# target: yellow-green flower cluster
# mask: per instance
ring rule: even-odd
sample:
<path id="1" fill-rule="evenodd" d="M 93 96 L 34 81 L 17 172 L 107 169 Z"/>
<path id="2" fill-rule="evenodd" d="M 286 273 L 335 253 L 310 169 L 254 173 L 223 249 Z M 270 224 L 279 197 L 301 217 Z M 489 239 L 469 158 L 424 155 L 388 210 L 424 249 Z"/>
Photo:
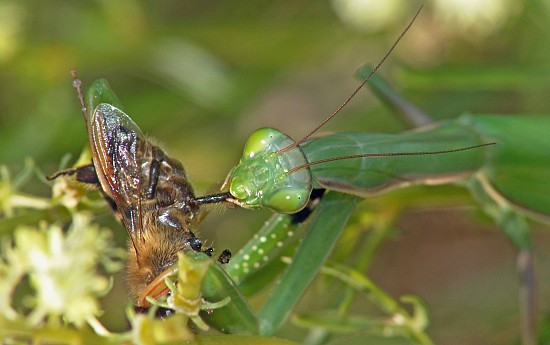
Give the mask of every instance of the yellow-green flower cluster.
<path id="1" fill-rule="evenodd" d="M 51 203 L 49 199 L 43 198 L 37 196 L 25 194 L 19 190 L 30 178 L 35 168 L 32 160 L 28 158 L 25 162 L 25 168 L 15 177 L 13 179 L 7 167 L 3 165 L 0 165 L 0 217 L 11 217 L 15 215 L 15 210 L 20 208 L 41 209 L 45 209 L 50 207 Z"/>
<path id="2" fill-rule="evenodd" d="M 109 279 L 98 272 L 101 267 L 108 273 L 121 268 L 121 250 L 114 247 L 110 232 L 90 223 L 91 215 L 84 213 L 75 213 L 70 227 L 65 231 L 59 226 L 43 223 L 37 228 L 22 226 L 16 229 L 12 241 L 4 241 L 0 259 L 0 312 L 5 318 L 12 319 L 19 317 L 24 306 L 32 311 L 25 316 L 32 325 L 39 325 L 47 318 L 60 318 L 65 322 L 80 326 L 93 319 L 101 312 L 98 297 L 107 292 L 109 285 Z M 21 301 L 25 304 L 12 301 L 14 291 L 23 281 L 26 276 L 33 291 Z"/>

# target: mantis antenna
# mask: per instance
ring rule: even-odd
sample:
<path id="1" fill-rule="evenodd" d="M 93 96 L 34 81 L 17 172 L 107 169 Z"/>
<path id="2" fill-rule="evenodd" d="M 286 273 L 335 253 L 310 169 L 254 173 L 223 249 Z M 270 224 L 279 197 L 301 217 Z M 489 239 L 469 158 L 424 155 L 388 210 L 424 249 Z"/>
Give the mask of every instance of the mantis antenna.
<path id="1" fill-rule="evenodd" d="M 318 161 L 310 162 L 298 166 L 293 168 L 286 173 L 291 174 L 302 169 L 315 165 L 321 164 L 334 161 L 341 160 L 354 159 L 370 157 L 381 157 L 404 156 L 433 155 L 451 153 L 469 150 L 497 144 L 493 142 L 491 143 L 485 143 L 473 146 L 439 151 L 428 151 L 406 152 L 382 153 L 372 153 L 353 155 L 344 156 L 332 158 L 324 159 Z"/>
<path id="2" fill-rule="evenodd" d="M 420 13 L 424 5 L 421 5 L 414 16 L 406 27 L 383 56 L 382 58 L 374 67 L 363 81 L 343 103 L 329 116 L 316 127 L 300 139 L 291 144 L 284 148 L 279 150 L 278 153 L 283 153 L 295 147 L 301 143 L 315 133 L 339 113 L 354 97 L 371 78 L 374 74 L 381 66 L 392 52 L 397 45 L 410 28 Z"/>

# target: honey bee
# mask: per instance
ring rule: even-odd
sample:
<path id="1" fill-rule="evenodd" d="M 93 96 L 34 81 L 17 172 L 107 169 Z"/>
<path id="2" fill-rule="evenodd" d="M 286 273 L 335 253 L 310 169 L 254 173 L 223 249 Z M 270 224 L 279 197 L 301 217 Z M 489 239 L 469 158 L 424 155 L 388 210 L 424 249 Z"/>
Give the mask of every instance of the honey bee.
<path id="1" fill-rule="evenodd" d="M 163 150 L 146 139 L 139 128 L 126 113 L 111 104 L 103 103 L 93 107 L 93 95 L 88 95 L 89 105 L 85 104 L 80 81 L 73 70 L 73 84 L 76 89 L 86 123 L 92 155 L 92 164 L 87 165 L 59 172 L 48 178 L 53 179 L 61 175 L 76 175 L 76 180 L 83 183 L 95 185 L 108 202 L 117 217 L 127 230 L 129 237 L 128 245 L 129 259 L 127 266 L 127 279 L 131 295 L 135 301 L 136 309 L 141 310 L 151 307 L 146 297 L 158 298 L 166 295 L 170 292 L 165 283 L 165 277 L 174 274 L 178 251 L 203 251 L 209 255 L 213 252 L 212 248 L 203 250 L 202 243 L 191 230 L 197 217 L 201 204 L 218 202 L 223 199 L 202 198 L 197 199 L 180 162 L 167 156 Z M 218 260 L 224 263 L 229 260 L 230 251 L 224 250 Z M 101 81 L 105 92 L 112 92 L 105 81 Z"/>

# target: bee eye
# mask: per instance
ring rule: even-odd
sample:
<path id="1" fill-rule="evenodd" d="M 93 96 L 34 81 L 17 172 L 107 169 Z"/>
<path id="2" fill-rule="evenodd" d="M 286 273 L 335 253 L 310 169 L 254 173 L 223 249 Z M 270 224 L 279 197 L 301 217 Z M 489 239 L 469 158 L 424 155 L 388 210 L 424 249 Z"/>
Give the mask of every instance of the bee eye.
<path id="1" fill-rule="evenodd" d="M 143 278 L 144 276 L 144 280 L 148 285 L 151 281 L 152 282 L 155 277 L 153 274 L 152 270 L 149 268 L 143 268 L 142 270 Z"/>

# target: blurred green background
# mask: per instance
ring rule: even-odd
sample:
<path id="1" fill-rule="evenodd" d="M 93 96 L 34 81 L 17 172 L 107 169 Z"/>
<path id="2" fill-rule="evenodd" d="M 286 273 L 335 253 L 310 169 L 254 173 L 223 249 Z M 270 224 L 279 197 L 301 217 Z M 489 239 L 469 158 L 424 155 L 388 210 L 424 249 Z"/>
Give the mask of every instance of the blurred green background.
<path id="1" fill-rule="evenodd" d="M 87 136 L 70 76 L 71 68 L 77 67 L 85 86 L 97 78 L 108 78 L 128 113 L 147 135 L 163 145 L 168 153 L 183 162 L 199 195 L 213 190 L 237 161 L 246 136 L 257 127 L 274 126 L 297 138 L 331 113 L 353 90 L 359 81 L 353 75 L 362 64 L 378 62 L 422 2 L 401 0 L 266 1 L 135 1 L 131 0 L 63 1 L 1 0 L 0 11 L 0 162 L 17 171 L 30 156 L 45 173 L 55 172 L 66 152 L 76 157 L 87 144 Z M 419 18 L 380 71 L 405 95 L 436 118 L 451 118 L 464 113 L 544 113 L 549 111 L 550 71 L 550 0 L 497 0 L 471 1 L 427 0 Z M 401 217 L 399 237 L 383 248 L 372 271 L 372 278 L 393 294 L 417 293 L 429 301 L 433 322 L 431 333 L 438 344 L 482 343 L 491 344 L 513 343 L 518 330 L 514 253 L 504 238 L 486 222 L 481 228 L 472 220 L 471 206 L 431 209 L 424 204 Z M 260 212 L 214 210 L 205 224 L 202 237 L 218 248 L 236 249 L 259 226 L 267 214 Z M 369 131 L 398 132 L 405 129 L 383 105 L 366 92 L 362 92 L 325 130 L 359 129 Z M 538 257 L 541 291 L 549 283 L 543 279 L 550 260 L 544 249 L 549 237 L 540 232 Z M 124 327 L 122 311 L 116 327 Z M 46 186 L 36 186 L 39 192 L 48 193 Z M 549 305 L 541 293 L 542 308 Z"/>

